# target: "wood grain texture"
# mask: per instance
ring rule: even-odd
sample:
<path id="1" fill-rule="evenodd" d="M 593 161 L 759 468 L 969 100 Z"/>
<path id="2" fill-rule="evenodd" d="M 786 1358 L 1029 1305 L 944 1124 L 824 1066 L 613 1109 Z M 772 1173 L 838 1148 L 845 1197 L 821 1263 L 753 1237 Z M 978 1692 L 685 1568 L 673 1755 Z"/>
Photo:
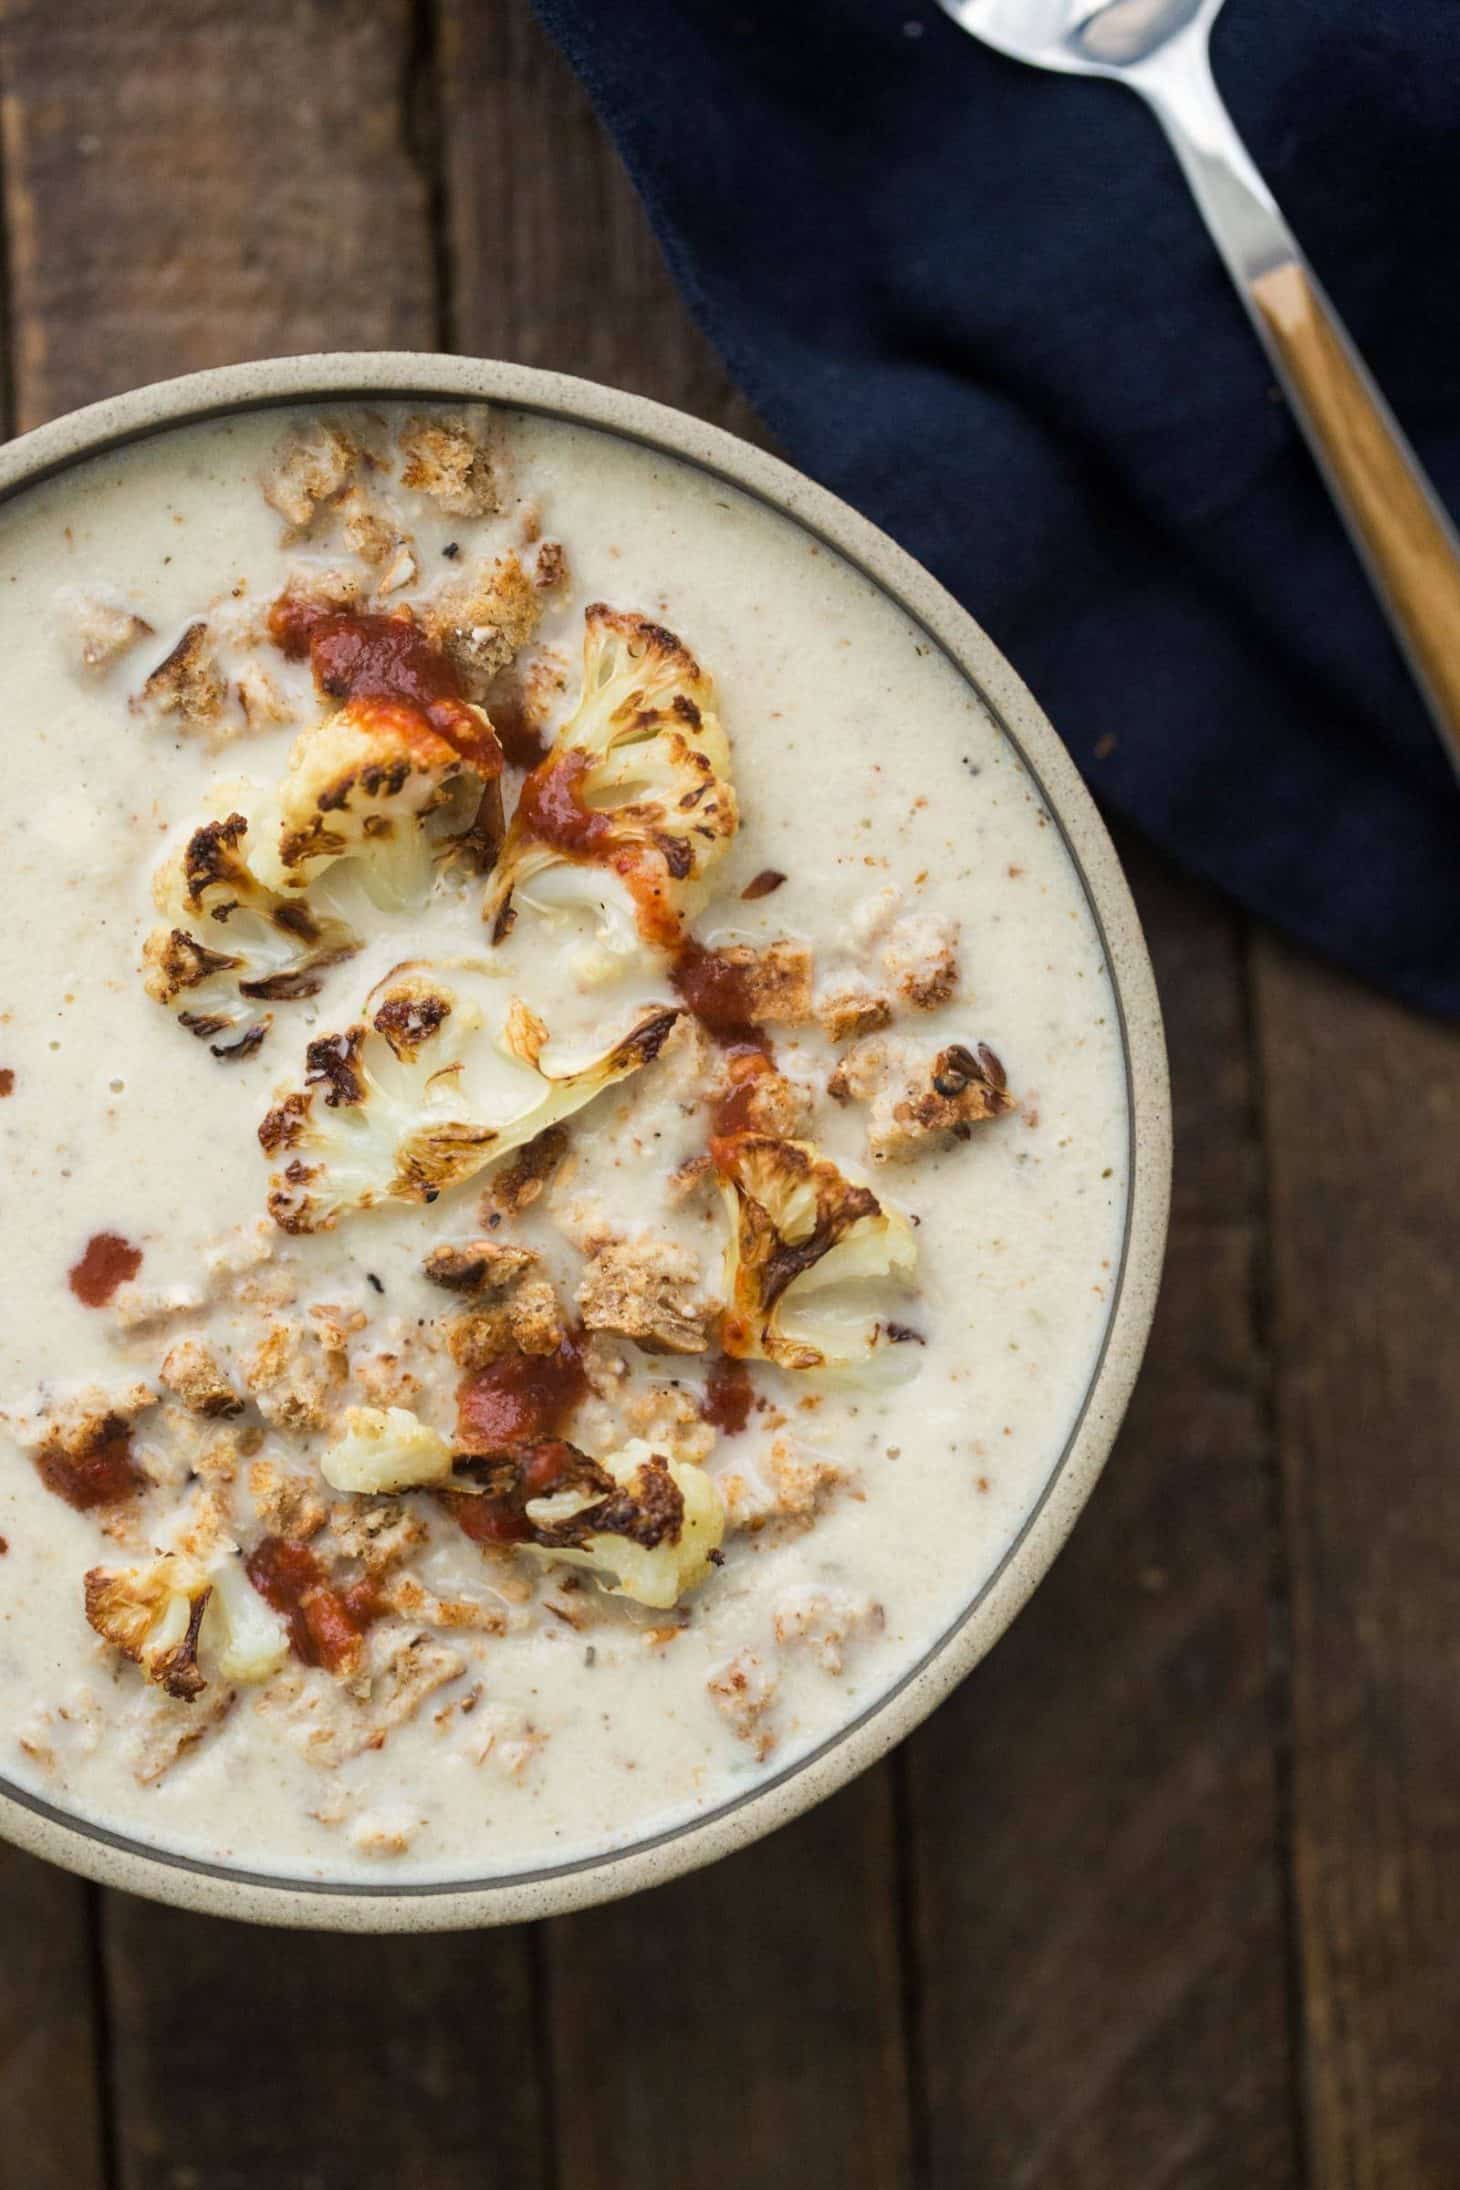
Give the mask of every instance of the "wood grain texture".
<path id="1" fill-rule="evenodd" d="M 531 2190 L 544 2181 L 541 2090 L 529 1977 L 521 1933 L 381 1939 L 262 1932 L 112 1896 L 108 1908 L 121 2190 L 435 2190 L 477 2190 L 484 2182 Z"/>
<path id="2" fill-rule="evenodd" d="M 117 389 L 214 363 L 328 347 L 435 346 L 427 181 L 411 149 L 408 95 L 415 48 L 409 0 L 346 8 L 323 0 L 70 0 L 3 0 L 4 143 L 19 424 L 23 427 Z"/>
<path id="3" fill-rule="evenodd" d="M 1295 1846 L 1309 2018 L 1307 2081 L 1312 2105 L 1314 2180 L 1328 2190 L 1452 2190 L 1460 2175 L 1460 1505 L 1455 1429 L 1460 1421 L 1460 1159 L 1460 1031 L 1428 1023 L 1267 940 L 1256 957 L 1274 1220 L 1279 1419 L 1293 1585 Z"/>
<path id="4" fill-rule="evenodd" d="M 812 1817 L 746 1854 L 643 1899 L 552 1924 L 548 1967 L 561 2178 L 569 2190 L 633 2183 L 637 2190 L 702 2190 L 794 2178 L 802 2190 L 892 2190 L 907 2177 L 907 2124 L 890 1775 L 883 1767 Z M 451 218 L 454 333 L 458 347 L 606 379 L 748 432 L 755 423 L 687 317 L 612 148 L 524 0 L 447 0 L 442 49 L 443 112 Z"/>
<path id="5" fill-rule="evenodd" d="M 64 8 L 7 0 L 0 18 L 18 402 L 22 422 L 174 370 L 235 358 L 330 346 L 435 345 L 431 175 L 410 150 L 419 112 L 420 28 L 405 0 L 354 9 L 323 0 L 260 0 L 244 10 L 217 0 L 68 0 Z M 110 1993 L 116 2179 L 123 2190 L 314 2190 L 474 2186 L 489 2177 L 530 2190 L 544 2177 L 544 2093 L 536 2045 L 531 1940 L 520 1930 L 463 1940 L 358 1941 L 247 1929 L 104 1896 L 103 1957 Z M 47 1947 L 17 1904 L 0 1973 L 0 2026 L 26 2012 L 9 1964 L 37 1988 L 33 2020 L 54 2030 L 57 2077 L 67 2068 L 59 2033 L 90 2011 L 67 1944 L 70 1883 L 47 1876 L 37 1923 L 55 1930 Z M 75 2122 L 36 2125 L 87 2185 L 81 2154 L 93 2116 L 73 2082 L 58 2082 L 54 2112 L 74 2108 Z M 42 2041 L 16 2068 L 17 2093 L 33 2096 Z"/>
<path id="6" fill-rule="evenodd" d="M 1170 1254 L 1150 1354 L 1127 1424 L 1101 1484 L 1059 1561 L 1007 1638 L 908 1746 L 930 2180 L 937 2190 L 984 2184 L 1055 2190 L 1277 2190 L 1300 2181 L 1285 2000 L 1283 1886 L 1270 1686 L 1268 1368 L 1255 1313 L 1263 1219 L 1238 924 L 1209 898 L 1135 855 L 1132 866 L 1168 1015 L 1174 1074 L 1177 1158 Z"/>
<path id="7" fill-rule="evenodd" d="M 0 2141 L 0 2190 L 103 2190 L 104 2141 L 91 1970 L 90 1891 L 79 1882 L 9 1848 L 0 1849 Z"/>
<path id="8" fill-rule="evenodd" d="M 615 150 L 566 64 L 542 31 L 525 0 L 443 0 L 440 61 L 455 347 L 602 380 L 684 409 L 754 439 L 764 439 L 749 406 L 733 386 L 682 302 Z"/>
<path id="9" fill-rule="evenodd" d="M 651 1894 L 549 1925 L 549 1999 L 558 2108 L 559 2178 L 567 2190 L 747 2190 L 747 2186 L 795 2184 L 798 2190 L 894 2190 L 911 2180 L 894 1882 L 896 1863 L 889 1774 L 869 1774 L 797 1823 L 744 1853 Z"/>
<path id="10" fill-rule="evenodd" d="M 1394 424 L 1377 401 L 1328 306 L 1303 265 L 1289 260 L 1253 280 L 1250 293 L 1300 415 L 1328 472 L 1332 490 L 1368 558 L 1371 574 L 1423 686 L 1454 763 L 1460 770 L 1460 554 L 1452 528 Z"/>

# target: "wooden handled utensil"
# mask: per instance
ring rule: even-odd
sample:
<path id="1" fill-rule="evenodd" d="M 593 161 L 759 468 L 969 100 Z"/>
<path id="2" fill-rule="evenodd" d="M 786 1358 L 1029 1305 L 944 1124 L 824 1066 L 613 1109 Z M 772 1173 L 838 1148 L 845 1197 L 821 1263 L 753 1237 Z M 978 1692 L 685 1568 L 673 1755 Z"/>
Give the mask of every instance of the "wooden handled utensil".
<path id="1" fill-rule="evenodd" d="M 1214 239 L 1277 374 L 1457 770 L 1460 775 L 1460 538 L 1233 126 L 1211 74 L 1208 34 L 1224 0 L 940 0 L 947 14 L 981 41 L 1032 65 L 1119 80 L 1143 96 L 1162 123 Z"/>

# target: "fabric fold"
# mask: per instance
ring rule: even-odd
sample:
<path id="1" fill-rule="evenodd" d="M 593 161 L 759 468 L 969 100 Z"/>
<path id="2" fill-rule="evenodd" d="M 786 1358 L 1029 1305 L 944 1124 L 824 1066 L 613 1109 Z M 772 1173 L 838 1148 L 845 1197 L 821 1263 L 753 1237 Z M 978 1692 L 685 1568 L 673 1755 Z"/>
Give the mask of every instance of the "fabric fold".
<path id="1" fill-rule="evenodd" d="M 618 141 L 689 304 L 792 461 L 861 509 L 925 562 L 989 631 L 1041 699 L 1101 801 L 1285 931 L 1418 1006 L 1460 1016 L 1460 789 L 1154 120 L 1120 87 L 1033 72 L 978 47 L 929 4 L 868 0 L 535 0 Z M 1460 14 L 1448 0 L 1411 0 L 1379 21 L 1365 0 L 1271 8 L 1231 0 L 1214 37 L 1214 66 L 1238 124 L 1452 511 L 1460 507 L 1460 295 L 1445 271 L 1460 261 L 1460 197 L 1453 160 L 1460 118 Z"/>

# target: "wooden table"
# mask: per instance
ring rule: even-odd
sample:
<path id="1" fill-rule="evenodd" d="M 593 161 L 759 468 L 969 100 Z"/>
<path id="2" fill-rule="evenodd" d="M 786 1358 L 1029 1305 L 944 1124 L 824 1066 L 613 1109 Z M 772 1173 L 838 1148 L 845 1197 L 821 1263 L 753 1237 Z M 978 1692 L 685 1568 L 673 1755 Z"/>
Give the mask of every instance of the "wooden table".
<path id="1" fill-rule="evenodd" d="M 900 1753 L 795 1827 L 716 1869 L 619 1907 L 489 1935 L 374 1941 L 262 1932 L 154 1909 L 0 1851 L 0 2184 L 7 2190 L 427 2189 L 740 2190 L 954 2190 L 1268 2190 L 1457 2190 L 1460 2166 L 1460 1308 L 1460 1042 L 1301 958 L 1133 844 L 1126 847 L 1165 993 L 1175 1078 L 1179 1166 L 1166 1288 L 1144 1380 L 1109 1474 L 1053 1574 L 995 1655 Z M 0 0 L 9 421 L 19 429 L 114 389 L 223 360 L 318 348 L 439 347 L 555 365 L 757 431 L 684 314 L 613 152 L 520 0 Z"/>

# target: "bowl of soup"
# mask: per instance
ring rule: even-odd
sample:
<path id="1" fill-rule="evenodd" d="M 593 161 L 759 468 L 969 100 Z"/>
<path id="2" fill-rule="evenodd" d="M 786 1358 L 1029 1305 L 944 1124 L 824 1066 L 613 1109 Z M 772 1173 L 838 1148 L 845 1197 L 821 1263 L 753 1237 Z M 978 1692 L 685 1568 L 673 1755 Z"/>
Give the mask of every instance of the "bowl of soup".
<path id="1" fill-rule="evenodd" d="M 839 1786 L 917 1724 L 996 1640 L 1050 1563 L 1107 1457 L 1148 1333 L 1165 1231 L 1170 1123 L 1158 1002 L 1131 898 L 1092 801 L 1036 703 L 969 616 L 893 542 L 778 460 L 697 421 L 625 394 L 507 364 L 374 353 L 244 365 L 117 397 L 0 451 L 9 773 L 0 831 L 0 1109 L 6 1253 L 0 1263 L 0 1831 L 85 1875 L 189 1906 L 267 1921 L 363 1929 L 449 1927 L 551 1913 L 659 1881 L 748 1842 Z"/>

